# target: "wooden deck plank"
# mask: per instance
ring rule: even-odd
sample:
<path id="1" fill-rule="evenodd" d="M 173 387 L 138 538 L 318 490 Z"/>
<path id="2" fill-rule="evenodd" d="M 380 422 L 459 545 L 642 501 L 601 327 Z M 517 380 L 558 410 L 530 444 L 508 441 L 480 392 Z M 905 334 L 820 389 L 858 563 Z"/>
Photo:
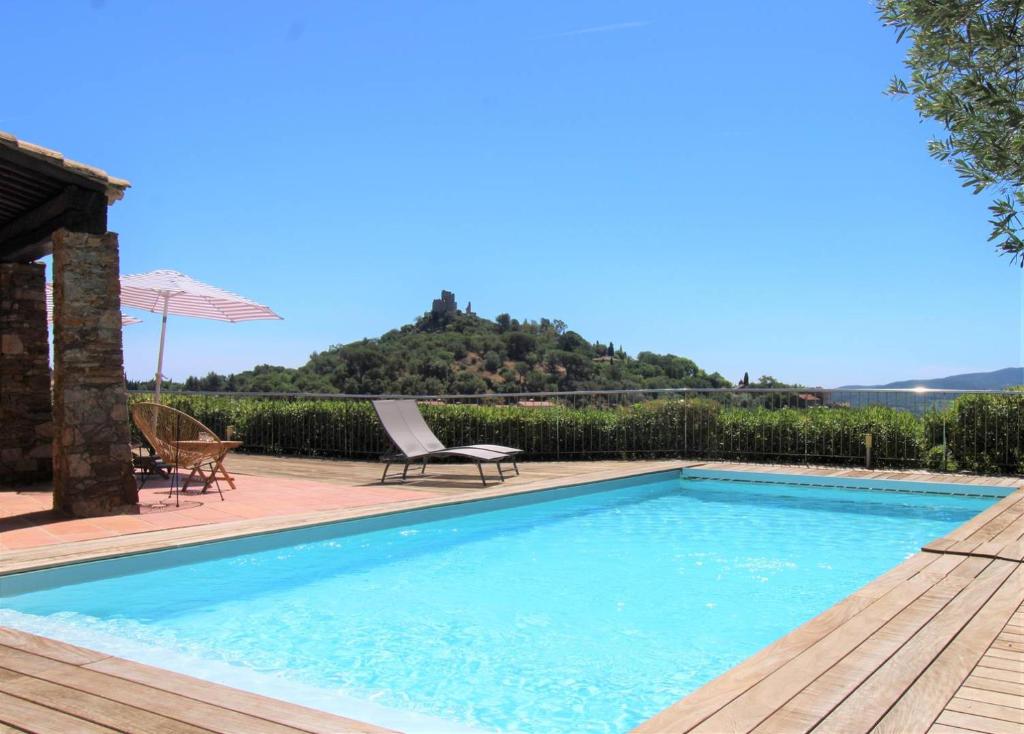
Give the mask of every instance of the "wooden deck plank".
<path id="1" fill-rule="evenodd" d="M 1024 567 L 1013 564 L 1006 580 L 924 671 L 911 684 L 874 730 L 880 734 L 894 734 L 928 728 L 938 717 L 948 700 L 956 693 L 1011 615 L 1024 601 Z M 993 566 L 1006 563 L 1001 561 L 994 561 Z"/>
<path id="2" fill-rule="evenodd" d="M 0 692 L 0 722 L 20 730 L 34 734 L 109 734 L 117 731 L 116 730 L 91 723 L 34 703 Z"/>
<path id="3" fill-rule="evenodd" d="M 1019 491 L 1008 495 L 944 536 L 959 542 L 964 542 L 986 525 L 994 521 L 1005 512 L 1011 511 L 1024 497 Z M 964 552 L 970 552 L 977 544 L 964 544 Z"/>
<path id="4" fill-rule="evenodd" d="M 45 657 L 80 666 L 184 696 L 259 717 L 301 727 L 305 730 L 324 734 L 338 732 L 340 724 L 347 723 L 352 731 L 373 733 L 389 731 L 383 728 L 346 719 L 305 707 L 226 687 L 154 667 L 128 661 L 47 638 L 0 626 L 0 644 Z"/>
<path id="5" fill-rule="evenodd" d="M 987 665 L 984 657 L 971 675 L 993 680 L 1015 683 L 1024 685 L 1024 670 L 1009 670 L 1002 668 L 994 668 Z"/>
<path id="6" fill-rule="evenodd" d="M 962 698 L 1019 709 L 1024 709 L 1024 697 L 1016 693 L 1007 693 L 976 688 L 966 685 L 962 685 L 956 694 L 956 698 Z"/>
<path id="7" fill-rule="evenodd" d="M 1024 539 L 1020 539 L 1008 543 L 995 553 L 996 556 L 1007 560 L 1024 561 Z"/>
<path id="8" fill-rule="evenodd" d="M 105 654 L 48 638 L 5 627 L 0 627 L 0 645 L 15 648 L 26 652 L 40 655 L 74 665 L 82 665 L 98 661 L 109 656 Z"/>
<path id="9" fill-rule="evenodd" d="M 928 734 L 981 734 L 974 730 L 970 730 L 944 724 L 935 724 L 928 730 Z"/>
<path id="10" fill-rule="evenodd" d="M 1024 724 L 1024 713 L 1020 709 L 958 697 L 954 697 L 946 706 L 944 710 L 970 714 L 992 719 L 997 719 L 1018 724 Z"/>
<path id="11" fill-rule="evenodd" d="M 986 654 L 988 656 L 1008 661 L 1015 661 L 1019 662 L 1024 660 L 1020 651 L 1002 649 L 995 647 L 990 647 Z"/>
<path id="12" fill-rule="evenodd" d="M 1019 696 L 1024 702 L 1024 680 L 1019 682 L 1005 681 L 991 678 L 987 678 L 979 676 L 976 669 L 964 683 L 964 687 L 968 687 L 980 690 L 1006 693 Z"/>
<path id="13" fill-rule="evenodd" d="M 885 595 L 892 589 L 917 575 L 930 573 L 931 565 L 936 562 L 941 556 L 922 553 L 917 553 L 896 566 L 855 592 L 851 596 L 875 600 Z"/>
<path id="14" fill-rule="evenodd" d="M 83 692 L 127 704 L 144 700 L 149 711 L 222 734 L 232 734 L 243 731 L 249 734 L 296 734 L 302 730 L 212 705 L 152 687 L 135 683 L 76 666 L 11 648 L 0 647 L 0 667 L 28 676 L 39 678 Z"/>
<path id="15" fill-rule="evenodd" d="M 242 713 L 299 728 L 314 734 L 339 734 L 346 732 L 365 734 L 387 734 L 390 730 L 370 724 L 360 722 L 295 704 L 219 685 L 158 668 L 113 657 L 109 657 L 96 663 L 88 664 L 84 668 L 125 680 L 165 690 L 185 697 Z"/>
<path id="16" fill-rule="evenodd" d="M 1002 561 L 993 561 L 979 577 L 950 602 L 919 632 L 911 638 L 864 683 L 848 696 L 814 728 L 818 734 L 841 733 L 855 730 L 862 731 L 879 721 L 964 626 L 1003 584 L 1017 565 Z"/>
<path id="17" fill-rule="evenodd" d="M 386 734 L 391 731 L 382 727 L 363 723 L 306 707 L 213 683 L 162 669 L 122 659 L 16 630 L 0 627 L 1 644 L 32 655 L 77 666 L 110 676 L 112 685 L 118 685 L 117 679 L 134 682 L 159 690 L 259 718 L 269 720 L 316 734 L 337 734 L 350 731 L 355 734 Z"/>
<path id="18" fill-rule="evenodd" d="M 0 684 L 0 690 L 9 695 L 56 710 L 71 716 L 118 730 L 140 734 L 208 734 L 211 730 L 194 726 L 172 718 L 153 713 L 146 709 L 148 702 L 138 701 L 132 705 L 108 699 L 34 677 L 20 676 L 15 679 Z"/>
<path id="19" fill-rule="evenodd" d="M 1024 675 L 1024 663 L 1016 656 L 1009 658 L 998 657 L 992 654 L 986 653 L 979 663 L 979 667 L 995 668 Z"/>
<path id="20" fill-rule="evenodd" d="M 1023 722 L 1016 720 L 1024 715 L 1024 672 L 987 668 L 979 664 L 973 670 L 948 703 L 937 721 L 944 720 L 943 717 L 957 717 L 967 715 L 980 717 L 976 723 L 998 730 L 1004 726 L 1004 721 L 1008 720 L 1024 732 Z M 1018 665 L 1024 664 L 1024 658 L 1019 651 L 1008 652 L 991 646 L 980 662 L 985 663 L 987 658 L 994 658 Z M 1015 624 L 1024 612 L 1024 598 L 1015 610 L 1011 608 L 1009 618 L 997 637 L 1015 633 L 1007 631 L 1016 628 Z M 1019 597 L 1023 583 L 1018 577 L 1015 582 L 1018 586 L 1017 592 Z M 1021 573 L 1024 566 L 1018 565 L 1017 574 Z M 998 620 L 992 625 L 998 630 Z M 1001 656 L 1011 656 L 1008 660 Z"/>
<path id="21" fill-rule="evenodd" d="M 1017 543 L 1024 535 L 1024 508 L 1017 518 L 1010 524 L 987 541 L 978 545 L 974 550 L 975 553 L 983 555 L 995 555 Z"/>
<path id="22" fill-rule="evenodd" d="M 1021 653 L 1022 649 L 1022 645 L 1020 642 L 1007 640 L 1000 636 L 992 643 L 992 648 L 1002 650 L 1008 652 Z"/>
<path id="23" fill-rule="evenodd" d="M 931 552 L 941 553 L 946 551 L 954 545 L 956 544 L 957 540 L 947 537 L 942 537 L 933 540 L 923 545 L 921 550 Z"/>
<path id="24" fill-rule="evenodd" d="M 1020 734 L 1020 726 L 1014 723 L 975 715 L 967 713 L 950 711 L 944 711 L 940 716 L 937 723 L 953 726 L 984 734 Z"/>

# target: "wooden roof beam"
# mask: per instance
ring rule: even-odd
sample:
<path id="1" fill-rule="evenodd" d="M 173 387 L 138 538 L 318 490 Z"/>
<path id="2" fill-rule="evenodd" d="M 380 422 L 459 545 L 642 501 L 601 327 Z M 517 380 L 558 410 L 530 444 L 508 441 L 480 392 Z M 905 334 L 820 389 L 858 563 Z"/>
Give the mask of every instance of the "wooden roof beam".
<path id="1" fill-rule="evenodd" d="M 51 234 L 58 229 L 95 234 L 104 234 L 107 230 L 107 197 L 104 191 L 82 189 L 76 186 L 68 186 L 59 194 L 45 203 L 0 228 L 0 262 L 23 262 L 37 259 L 52 252 Z"/>

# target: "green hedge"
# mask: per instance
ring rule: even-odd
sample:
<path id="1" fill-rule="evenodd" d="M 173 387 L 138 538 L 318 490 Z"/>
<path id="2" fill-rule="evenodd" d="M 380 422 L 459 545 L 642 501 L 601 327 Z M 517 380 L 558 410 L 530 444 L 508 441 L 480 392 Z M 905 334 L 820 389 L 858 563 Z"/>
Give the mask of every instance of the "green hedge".
<path id="1" fill-rule="evenodd" d="M 866 460 L 866 434 L 873 434 L 872 465 L 880 468 L 920 465 L 926 451 L 923 428 L 920 421 L 910 413 L 886 407 L 872 406 L 861 408 L 838 408 L 816 407 L 803 409 L 787 408 L 772 410 L 761 408 L 753 410 L 732 409 L 721 412 L 718 430 L 720 455 L 745 460 L 798 461 L 819 464 L 864 464 Z"/>
<path id="2" fill-rule="evenodd" d="M 925 420 L 930 445 L 938 448 L 943 446 L 943 426 L 945 430 L 946 453 L 948 468 L 965 470 L 981 474 L 1003 473 L 1024 474 L 1024 392 L 1017 391 L 997 395 L 989 394 L 966 394 L 958 398 L 947 410 L 927 416 Z"/>
<path id="3" fill-rule="evenodd" d="M 678 457 L 846 465 L 864 465 L 866 452 L 865 435 L 873 434 L 873 467 L 963 469 L 981 473 L 1024 473 L 1024 393 L 964 395 L 947 408 L 921 416 L 888 407 L 734 408 L 706 398 L 659 400 L 618 408 L 519 407 L 470 404 L 421 404 L 424 416 L 442 442 L 454 446 L 475 443 L 495 443 L 523 448 L 528 458 L 537 460 Z M 178 395 L 165 393 L 165 402 L 196 417 L 222 436 L 230 426 L 249 452 L 372 459 L 390 448 L 369 401 L 285 399 Z"/>

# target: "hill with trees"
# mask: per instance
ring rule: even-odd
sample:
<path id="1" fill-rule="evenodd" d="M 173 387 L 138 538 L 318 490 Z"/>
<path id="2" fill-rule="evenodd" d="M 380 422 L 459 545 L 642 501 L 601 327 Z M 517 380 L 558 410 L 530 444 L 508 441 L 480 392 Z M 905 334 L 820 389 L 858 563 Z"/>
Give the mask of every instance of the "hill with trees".
<path id="1" fill-rule="evenodd" d="M 938 378 L 901 380 L 881 385 L 862 386 L 858 385 L 844 386 L 845 389 L 863 388 L 886 389 L 906 389 L 918 387 L 951 390 L 1001 390 L 1020 385 L 1024 385 L 1024 367 L 1011 367 L 989 372 L 967 373 Z"/>
<path id="2" fill-rule="evenodd" d="M 643 351 L 631 357 L 619 344 L 590 341 L 568 327 L 563 321 L 544 318 L 520 321 L 505 313 L 492 320 L 456 308 L 453 294 L 444 291 L 431 310 L 412 323 L 390 331 L 380 337 L 335 346 L 313 354 L 305 365 L 295 368 L 265 365 L 227 376 L 214 373 L 170 385 L 170 389 L 242 392 L 311 392 L 361 394 L 466 394 L 568 390 L 695 387 L 729 387 L 732 383 L 716 372 L 709 374 L 687 357 Z M 145 388 L 145 383 L 134 383 L 134 387 Z"/>

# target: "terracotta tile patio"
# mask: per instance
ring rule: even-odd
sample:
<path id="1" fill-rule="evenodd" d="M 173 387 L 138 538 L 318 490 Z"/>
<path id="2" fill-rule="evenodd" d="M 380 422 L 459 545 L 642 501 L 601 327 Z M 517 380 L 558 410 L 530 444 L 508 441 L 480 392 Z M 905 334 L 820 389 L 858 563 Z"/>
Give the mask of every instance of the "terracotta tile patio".
<path id="1" fill-rule="evenodd" d="M 223 481 L 224 502 L 213 489 L 203 495 L 191 488 L 180 496 L 180 506 L 169 493 L 170 479 L 150 478 L 141 489 L 138 513 L 73 520 L 52 511 L 52 489 L 46 485 L 20 491 L 0 491 L 0 556 L 36 548 L 82 541 L 112 539 L 154 531 L 179 529 L 294 516 L 421 501 L 458 495 L 479 496 L 484 489 L 473 464 L 432 464 L 424 475 L 411 470 L 408 483 L 379 484 L 382 465 L 371 461 L 346 461 L 233 454 L 225 464 L 237 483 L 233 491 Z M 609 470 L 617 476 L 644 471 L 644 462 L 605 461 L 601 462 L 544 462 L 520 464 L 521 475 L 499 485 L 496 474 L 490 475 L 486 491 L 501 489 L 516 491 L 534 486 L 538 482 L 556 483 L 586 475 L 600 479 Z"/>
<path id="2" fill-rule="evenodd" d="M 147 481 L 140 493 L 139 513 L 84 519 L 68 519 L 52 511 L 52 493 L 45 487 L 25 491 L 0 493 L 0 550 L 15 550 L 73 541 L 111 537 L 156 530 L 226 522 L 237 520 L 355 507 L 425 498 L 438 493 L 422 487 L 340 485 L 335 482 L 240 473 L 237 468 L 233 468 L 237 489 L 232 490 L 222 483 L 225 498 L 223 502 L 214 490 L 202 495 L 191 488 L 180 496 L 180 507 L 168 495 L 169 479 L 157 478 Z"/>

